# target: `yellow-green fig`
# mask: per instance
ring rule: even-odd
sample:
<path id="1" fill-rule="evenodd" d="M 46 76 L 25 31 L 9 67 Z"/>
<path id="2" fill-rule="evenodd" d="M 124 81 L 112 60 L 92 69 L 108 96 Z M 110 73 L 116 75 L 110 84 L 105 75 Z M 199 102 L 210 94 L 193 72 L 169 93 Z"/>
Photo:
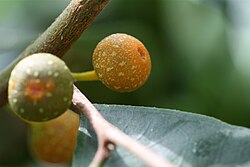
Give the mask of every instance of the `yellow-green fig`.
<path id="1" fill-rule="evenodd" d="M 12 109 L 18 116 L 24 120 L 29 121 L 34 121 L 38 122 L 43 121 L 47 121 L 55 118 L 64 113 L 68 108 L 71 103 L 73 92 L 73 78 L 70 71 L 66 65 L 62 60 L 55 56 L 51 54 L 47 53 L 38 53 L 29 56 L 23 59 L 16 65 L 12 71 L 9 81 L 8 93 L 8 97 L 9 103 Z"/>

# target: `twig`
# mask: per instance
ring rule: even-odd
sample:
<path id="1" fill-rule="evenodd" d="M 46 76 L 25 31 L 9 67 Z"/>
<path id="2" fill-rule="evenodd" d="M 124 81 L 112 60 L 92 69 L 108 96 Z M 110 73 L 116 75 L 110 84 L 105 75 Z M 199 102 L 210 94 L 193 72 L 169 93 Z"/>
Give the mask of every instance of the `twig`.
<path id="1" fill-rule="evenodd" d="M 91 166 L 98 166 L 104 163 L 106 159 L 110 156 L 111 152 L 115 147 L 117 145 L 119 145 L 126 149 L 144 161 L 148 166 L 155 167 L 175 167 L 171 163 L 167 161 L 158 155 L 149 150 L 148 148 L 132 139 L 104 119 L 101 115 L 88 99 L 77 89 L 79 88 L 74 87 L 74 93 L 72 102 L 74 106 L 80 110 L 85 116 L 93 127 L 98 139 L 98 149 L 96 154 L 94 158 L 91 163 Z"/>
<path id="2" fill-rule="evenodd" d="M 87 29 L 87 28 L 93 21 L 106 5 L 110 0 L 72 0 L 66 8 L 49 28 L 41 35 L 36 39 L 36 41 L 29 46 L 19 55 L 18 60 L 22 59 L 22 58 L 35 53 L 44 52 L 51 53 L 59 57 L 61 57 L 69 50 L 71 46 L 81 35 L 83 31 Z M 7 85 L 10 74 L 15 65 L 14 62 L 2 75 L 0 78 L 0 107 L 6 104 L 7 100 Z"/>

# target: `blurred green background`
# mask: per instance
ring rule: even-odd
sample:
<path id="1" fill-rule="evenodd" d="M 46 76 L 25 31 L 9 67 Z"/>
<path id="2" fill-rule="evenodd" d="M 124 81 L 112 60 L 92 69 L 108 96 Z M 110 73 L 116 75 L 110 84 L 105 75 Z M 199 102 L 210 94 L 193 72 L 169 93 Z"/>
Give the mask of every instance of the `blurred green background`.
<path id="1" fill-rule="evenodd" d="M 113 33 L 120 32 L 127 33 L 136 37 L 144 43 L 151 55 L 152 63 L 152 73 L 147 83 L 137 91 L 130 93 L 117 93 L 109 90 L 99 82 L 87 82 L 77 83 L 77 85 L 93 103 L 123 104 L 149 106 L 176 109 L 184 111 L 209 115 L 235 125 L 250 127 L 250 73 L 250 37 L 250 0 L 244 0 L 117 0 L 111 0 L 105 9 L 65 56 L 64 59 L 73 72 L 92 70 L 91 55 L 97 43 L 105 37 Z M 33 41 L 49 26 L 68 4 L 70 0 L 0 0 L 0 71 L 26 47 Z M 5 107 L 0 109 L 0 166 L 32 166 L 28 160 L 27 133 L 27 125 L 20 121 Z"/>

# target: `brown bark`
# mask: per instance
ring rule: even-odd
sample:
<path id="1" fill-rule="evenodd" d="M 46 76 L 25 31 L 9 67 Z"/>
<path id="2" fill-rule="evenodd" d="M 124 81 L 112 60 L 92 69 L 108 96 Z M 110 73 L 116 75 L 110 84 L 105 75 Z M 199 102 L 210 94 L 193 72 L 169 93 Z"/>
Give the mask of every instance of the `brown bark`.
<path id="1" fill-rule="evenodd" d="M 106 5 L 110 0 L 72 0 L 66 8 L 48 29 L 41 35 L 36 39 L 36 41 L 29 46 L 19 55 L 18 60 L 20 60 L 25 57 L 32 54 L 42 52 L 50 53 L 55 55 L 61 57 L 69 50 L 71 46 L 81 35 L 93 21 Z M 11 64 L 0 76 L 0 107 L 7 103 L 7 85 L 9 76 L 16 63 Z"/>

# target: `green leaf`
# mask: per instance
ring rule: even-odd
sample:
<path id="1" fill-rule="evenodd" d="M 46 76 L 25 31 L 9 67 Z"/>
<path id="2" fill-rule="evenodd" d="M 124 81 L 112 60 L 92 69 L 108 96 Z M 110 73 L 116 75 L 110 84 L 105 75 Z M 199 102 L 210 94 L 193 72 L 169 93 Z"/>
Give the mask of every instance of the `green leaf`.
<path id="1" fill-rule="evenodd" d="M 106 119 L 127 134 L 136 140 L 144 144 L 158 154 L 173 162 L 176 166 L 183 167 L 203 167 L 207 166 L 212 167 L 225 167 L 238 166 L 245 167 L 250 166 L 250 130 L 246 128 L 230 125 L 213 118 L 205 116 L 173 110 L 153 108 L 113 105 L 96 105 L 97 108 Z M 73 167 L 88 166 L 94 155 L 97 147 L 97 140 L 95 134 L 89 124 L 84 117 L 82 117 L 77 146 L 72 164 Z M 114 151 L 109 159 L 104 166 L 111 167 L 121 167 L 134 166 L 136 167 L 147 166 L 134 156 L 122 148 L 118 147 L 116 151 Z"/>

